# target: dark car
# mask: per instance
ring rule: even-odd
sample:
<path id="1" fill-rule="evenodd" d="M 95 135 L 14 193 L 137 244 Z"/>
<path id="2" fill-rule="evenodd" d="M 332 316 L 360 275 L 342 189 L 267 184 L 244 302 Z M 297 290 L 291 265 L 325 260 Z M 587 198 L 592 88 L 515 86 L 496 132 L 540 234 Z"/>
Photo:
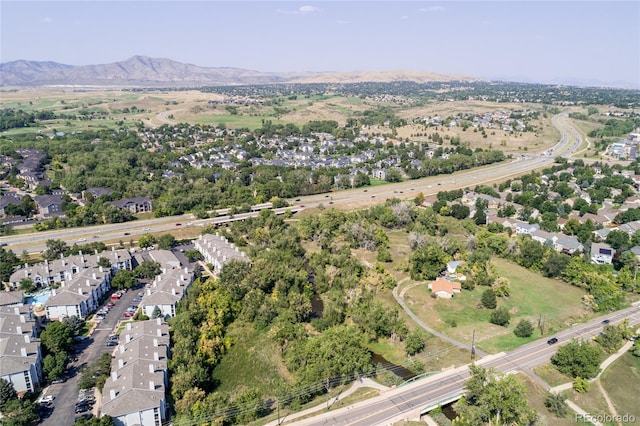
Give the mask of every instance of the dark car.
<path id="1" fill-rule="evenodd" d="M 606 325 L 610 323 L 610 320 L 608 319 L 606 319 L 601 322 L 603 323 L 601 324 Z"/>
<path id="2" fill-rule="evenodd" d="M 93 418 L 93 414 L 91 413 L 83 413 L 75 417 L 77 422 L 79 419 L 84 419 L 89 420 Z"/>
<path id="3" fill-rule="evenodd" d="M 550 345 L 554 344 L 558 342 L 558 339 L 554 337 L 550 339 L 546 342 Z"/>
<path id="4" fill-rule="evenodd" d="M 79 404 L 81 405 L 77 405 L 75 409 L 75 413 L 83 413 L 88 411 L 92 408 L 87 404 Z"/>
<path id="5" fill-rule="evenodd" d="M 110 340 L 106 342 L 106 346 L 116 346 L 118 343 L 116 341 Z"/>

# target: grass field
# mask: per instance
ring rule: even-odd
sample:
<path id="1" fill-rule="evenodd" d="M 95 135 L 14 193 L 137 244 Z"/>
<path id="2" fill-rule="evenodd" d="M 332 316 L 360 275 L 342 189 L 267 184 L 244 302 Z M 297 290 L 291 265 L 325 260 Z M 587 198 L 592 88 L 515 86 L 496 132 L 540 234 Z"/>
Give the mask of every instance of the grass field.
<path id="1" fill-rule="evenodd" d="M 247 386 L 258 389 L 264 395 L 272 396 L 283 383 L 294 380 L 289 374 L 279 355 L 280 351 L 266 333 L 258 333 L 252 325 L 236 322 L 229 327 L 227 335 L 232 339 L 233 344 L 218 366 L 213 370 L 213 378 L 218 380 L 220 384 L 216 391 L 230 395 L 232 399 L 242 392 L 247 390 Z"/>
<path id="2" fill-rule="evenodd" d="M 488 323 L 492 311 L 479 308 L 481 295 L 485 288 L 477 288 L 472 291 L 463 291 L 452 299 L 432 299 L 427 284 L 410 289 L 405 296 L 407 303 L 419 317 L 429 325 L 463 342 L 470 343 L 475 329 L 476 335 L 476 342 L 479 348 L 492 353 L 510 350 L 540 336 L 538 329 L 530 339 L 516 338 L 512 331 L 521 319 L 528 319 L 536 326 L 541 315 L 544 319 L 546 326 L 545 335 L 551 334 L 585 318 L 586 314 L 581 304 L 582 290 L 554 280 L 548 279 L 508 261 L 496 258 L 493 262 L 499 275 L 508 279 L 511 286 L 511 296 L 507 299 L 498 301 L 498 305 L 507 308 L 511 313 L 511 321 L 507 328 Z"/>
<path id="3" fill-rule="evenodd" d="M 570 377 L 566 376 L 561 373 L 549 362 L 533 368 L 534 373 L 544 380 L 548 384 L 553 387 L 561 385 L 573 381 Z"/>
<path id="4" fill-rule="evenodd" d="M 640 389 L 640 357 L 633 356 L 629 351 L 614 362 L 602 375 L 600 379 L 602 384 L 612 401 L 618 413 L 632 415 L 640 421 L 640 405 L 639 401 Z"/>
<path id="5" fill-rule="evenodd" d="M 575 417 L 570 409 L 569 414 L 563 418 L 559 418 L 548 411 L 544 404 L 544 402 L 547 392 L 539 385 L 528 376 L 524 374 L 518 374 L 518 378 L 525 384 L 527 391 L 527 396 L 528 406 L 536 411 L 539 415 L 539 421 L 536 425 L 560 426 L 578 424 L 575 420 Z"/>

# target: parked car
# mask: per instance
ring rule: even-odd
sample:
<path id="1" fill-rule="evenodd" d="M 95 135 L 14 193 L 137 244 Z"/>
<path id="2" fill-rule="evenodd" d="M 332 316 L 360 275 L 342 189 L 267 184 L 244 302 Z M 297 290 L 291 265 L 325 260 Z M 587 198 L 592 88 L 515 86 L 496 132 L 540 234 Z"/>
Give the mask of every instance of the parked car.
<path id="1" fill-rule="evenodd" d="M 55 398 L 56 397 L 52 395 L 48 395 L 43 397 L 40 399 L 40 402 L 48 403 L 49 402 L 53 402 L 53 401 Z"/>
<path id="2" fill-rule="evenodd" d="M 117 342 L 112 340 L 108 340 L 106 343 L 106 346 L 112 347 L 110 346 L 116 346 L 118 343 Z"/>
<path id="3" fill-rule="evenodd" d="M 58 379 L 52 380 L 51 384 L 60 384 L 65 382 L 66 380 L 66 378 L 60 378 Z"/>
<path id="4" fill-rule="evenodd" d="M 109 340 L 118 340 L 119 338 L 119 334 L 116 334 L 109 336 Z"/>
<path id="5" fill-rule="evenodd" d="M 123 317 L 124 317 L 128 318 L 133 317 L 133 313 L 129 312 L 125 312 L 123 315 Z"/>
<path id="6" fill-rule="evenodd" d="M 75 413 L 83 413 L 90 410 L 92 408 L 87 404 L 83 404 L 75 407 Z"/>

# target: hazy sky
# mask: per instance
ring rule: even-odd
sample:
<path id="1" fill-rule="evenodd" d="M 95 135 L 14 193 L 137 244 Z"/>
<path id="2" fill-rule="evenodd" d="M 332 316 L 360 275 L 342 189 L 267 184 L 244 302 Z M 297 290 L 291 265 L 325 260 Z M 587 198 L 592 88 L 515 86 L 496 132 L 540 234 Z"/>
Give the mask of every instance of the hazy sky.
<path id="1" fill-rule="evenodd" d="M 448 1 L 432 2 L 410 1 L 318 1 L 314 2 L 234 1 L 0 1 L 0 62 L 20 59 L 48 61 L 77 65 L 117 62 L 135 55 L 166 58 L 208 67 L 234 67 L 266 71 L 355 71 L 400 69 L 463 74 L 477 77 L 543 82 L 626 84 L 640 89 L 640 2 L 584 1 Z"/>

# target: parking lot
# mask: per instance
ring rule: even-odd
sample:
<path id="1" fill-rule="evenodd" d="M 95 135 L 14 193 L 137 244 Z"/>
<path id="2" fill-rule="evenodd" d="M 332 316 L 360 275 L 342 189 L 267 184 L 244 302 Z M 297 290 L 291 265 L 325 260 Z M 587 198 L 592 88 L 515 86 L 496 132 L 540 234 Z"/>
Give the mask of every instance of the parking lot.
<path id="1" fill-rule="evenodd" d="M 70 354 L 70 361 L 68 365 L 68 372 L 64 382 L 51 384 L 43 390 L 44 397 L 50 396 L 54 398 L 48 407 L 43 408 L 44 414 L 42 424 L 48 426 L 70 425 L 74 423 L 77 417 L 99 414 L 100 404 L 99 397 L 92 401 L 90 395 L 91 391 L 80 394 L 77 386 L 80 370 L 83 366 L 95 363 L 103 353 L 111 353 L 117 344 L 117 340 L 110 338 L 114 333 L 119 322 L 128 318 L 123 316 L 133 304 L 133 300 L 143 288 L 123 292 L 118 300 L 108 300 L 100 309 L 107 307 L 102 314 L 94 316 L 95 326 L 91 335 L 84 339 L 74 342 L 74 347 L 76 354 Z"/>

